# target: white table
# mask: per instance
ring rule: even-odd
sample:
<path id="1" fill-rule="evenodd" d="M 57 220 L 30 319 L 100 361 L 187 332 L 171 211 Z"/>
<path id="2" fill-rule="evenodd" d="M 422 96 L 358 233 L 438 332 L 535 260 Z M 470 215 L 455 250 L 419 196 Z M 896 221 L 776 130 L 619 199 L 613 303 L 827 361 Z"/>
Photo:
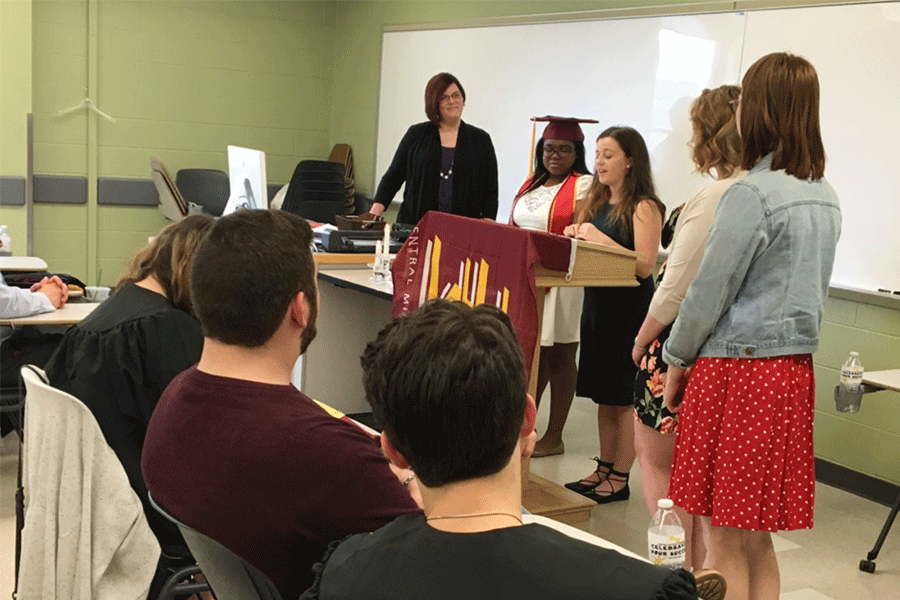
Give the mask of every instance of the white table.
<path id="1" fill-rule="evenodd" d="M 868 388 L 865 392 L 875 392 L 885 390 L 900 392 L 900 369 L 864 372 L 863 382 Z M 867 558 L 860 561 L 859 568 L 865 572 L 873 573 L 875 569 L 875 561 L 897 515 L 900 508 L 900 493 L 885 522 L 877 540 L 872 550 L 868 552 Z"/>
<path id="2" fill-rule="evenodd" d="M 48 266 L 44 260 L 37 257 L 19 256 L 4 256 L 0 258 L 0 271 L 5 272 L 31 272 L 46 271 Z"/>
<path id="3" fill-rule="evenodd" d="M 900 392 L 900 369 L 895 369 L 891 370 L 887 370 L 868 372 L 864 373 L 863 379 L 863 383 L 885 390 L 890 390 Z"/>
<path id="4" fill-rule="evenodd" d="M 25 326 L 40 325 L 44 326 L 61 325 L 73 325 L 79 323 L 101 304 L 100 303 L 86 302 L 78 302 L 76 303 L 68 303 L 61 308 L 52 312 L 23 317 L 8 319 L 0 319 L 0 324 L 4 325 L 21 326 Z"/>

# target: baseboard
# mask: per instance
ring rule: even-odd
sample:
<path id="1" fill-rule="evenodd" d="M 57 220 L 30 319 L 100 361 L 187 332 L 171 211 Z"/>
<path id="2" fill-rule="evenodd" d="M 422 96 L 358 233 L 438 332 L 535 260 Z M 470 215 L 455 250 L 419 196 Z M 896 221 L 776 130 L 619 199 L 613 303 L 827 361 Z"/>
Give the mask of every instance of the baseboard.
<path id="1" fill-rule="evenodd" d="M 825 460 L 817 458 L 815 460 L 816 477 L 818 481 L 889 507 L 894 505 L 900 493 L 900 486 Z"/>

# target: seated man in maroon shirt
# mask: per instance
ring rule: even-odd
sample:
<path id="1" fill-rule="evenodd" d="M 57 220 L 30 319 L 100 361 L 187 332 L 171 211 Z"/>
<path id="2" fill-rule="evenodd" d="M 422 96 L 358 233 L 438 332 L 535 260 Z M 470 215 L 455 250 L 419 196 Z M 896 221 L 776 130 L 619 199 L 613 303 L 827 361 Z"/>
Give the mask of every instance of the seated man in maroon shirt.
<path id="1" fill-rule="evenodd" d="M 318 296 L 310 226 L 300 218 L 282 211 L 246 210 L 219 219 L 199 247 L 194 260 L 191 281 L 194 306 L 204 331 L 204 346 L 199 363 L 176 377 L 164 392 L 150 421 L 142 455 L 142 472 L 152 497 L 176 518 L 224 545 L 269 576 L 284 598 L 297 598 L 312 582 L 311 566 L 320 559 L 328 543 L 354 533 L 372 531 L 401 515 L 419 511 L 402 482 L 409 474 L 393 470 L 373 439 L 354 424 L 334 418 L 290 384 L 293 365 L 315 335 Z"/>

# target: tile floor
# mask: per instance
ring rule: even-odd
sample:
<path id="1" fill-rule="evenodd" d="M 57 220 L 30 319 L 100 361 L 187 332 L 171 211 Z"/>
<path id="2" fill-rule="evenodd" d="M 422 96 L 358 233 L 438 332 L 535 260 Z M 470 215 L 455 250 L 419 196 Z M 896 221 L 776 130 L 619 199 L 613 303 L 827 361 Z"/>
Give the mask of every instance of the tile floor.
<path id="1" fill-rule="evenodd" d="M 782 589 L 781 600 L 900 600 L 900 522 L 896 523 L 880 553 L 874 575 L 858 571 L 858 563 L 871 548 L 888 513 L 888 508 L 821 484 L 817 488 L 815 527 L 811 530 L 780 533 L 774 539 L 781 569 Z M 538 474 L 558 482 L 574 480 L 590 471 L 594 464 L 589 458 L 597 454 L 595 405 L 579 397 L 573 406 L 565 433 L 567 450 L 564 455 L 532 460 L 532 468 Z M 640 554 L 646 553 L 646 530 L 650 519 L 643 502 L 637 465 L 632 472 L 632 495 L 630 500 L 595 508 L 586 529 Z M 9 597 L 13 583 L 15 456 L 15 445 L 9 436 L 3 440 L 0 462 L 0 598 Z M 540 411 L 538 425 L 541 430 L 546 422 L 545 409 Z"/>

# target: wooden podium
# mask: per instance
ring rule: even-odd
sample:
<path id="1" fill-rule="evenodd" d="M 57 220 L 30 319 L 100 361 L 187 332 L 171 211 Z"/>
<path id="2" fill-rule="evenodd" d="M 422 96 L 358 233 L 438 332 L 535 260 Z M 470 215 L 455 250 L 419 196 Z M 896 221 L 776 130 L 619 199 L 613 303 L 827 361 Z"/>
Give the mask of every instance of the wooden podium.
<path id="1" fill-rule="evenodd" d="M 542 329 L 545 289 L 551 287 L 634 287 L 638 285 L 635 275 L 637 253 L 630 251 L 578 240 L 574 250 L 576 254 L 570 278 L 567 271 L 551 270 L 537 264 L 534 269 L 537 291 L 536 298 L 538 325 L 538 337 L 531 364 L 528 393 L 536 398 L 538 365 L 540 354 L 540 336 Z M 594 502 L 530 471 L 530 459 L 523 462 L 523 506 L 531 512 L 569 524 L 575 524 L 588 521 Z"/>
<path id="2" fill-rule="evenodd" d="M 412 311 L 428 299 L 439 297 L 463 301 L 472 305 L 484 303 L 495 304 L 510 316 L 529 365 L 528 392 L 534 397 L 536 393 L 545 290 L 551 287 L 633 287 L 638 285 L 635 275 L 637 254 L 626 250 L 568 238 L 545 232 L 530 231 L 509 225 L 428 211 L 397 255 L 393 265 L 392 313 L 394 317 Z M 531 474 L 529 461 L 523 461 L 523 504 L 529 511 L 569 523 L 587 521 L 594 502 L 555 483 Z"/>
<path id="3" fill-rule="evenodd" d="M 540 354 L 540 338 L 542 327 L 545 290 L 551 287 L 637 287 L 638 283 L 635 274 L 637 254 L 633 251 L 601 245 L 578 239 L 573 249 L 575 256 L 570 278 L 567 272 L 548 269 L 539 264 L 534 267 L 535 283 L 538 291 L 536 295 L 538 340 L 535 346 L 531 364 L 528 392 L 536 399 L 538 363 Z"/>

